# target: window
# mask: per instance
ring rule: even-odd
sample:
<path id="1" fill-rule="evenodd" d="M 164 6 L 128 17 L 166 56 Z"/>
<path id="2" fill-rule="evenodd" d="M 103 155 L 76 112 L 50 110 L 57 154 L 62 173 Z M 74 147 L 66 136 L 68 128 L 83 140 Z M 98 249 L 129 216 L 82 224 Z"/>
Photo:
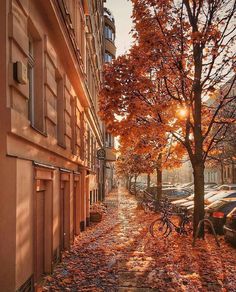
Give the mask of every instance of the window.
<path id="1" fill-rule="evenodd" d="M 112 56 L 112 55 L 107 52 L 105 52 L 105 62 L 110 62 L 108 63 L 112 62 L 113 57 Z"/>
<path id="2" fill-rule="evenodd" d="M 81 56 L 83 61 L 85 61 L 84 58 L 85 57 L 84 50 L 85 46 L 84 41 L 84 21 L 81 9 L 80 10 L 80 5 L 77 1 L 76 3 L 76 24 L 74 28 L 75 30 L 76 38 L 78 46 L 79 47 Z"/>
<path id="3" fill-rule="evenodd" d="M 89 158 L 90 164 L 91 169 L 93 169 L 93 137 L 91 134 L 90 139 L 90 154 Z"/>
<path id="4" fill-rule="evenodd" d="M 93 153 L 93 170 L 96 171 L 96 165 L 97 167 L 96 163 L 97 165 L 96 154 L 96 139 L 94 138 Z"/>
<path id="5" fill-rule="evenodd" d="M 94 192 L 90 191 L 90 205 L 94 204 L 93 203 L 93 193 Z"/>
<path id="6" fill-rule="evenodd" d="M 72 148 L 72 152 L 75 156 L 76 152 L 76 97 L 71 97 L 71 123 L 72 137 L 71 144 Z"/>
<path id="7" fill-rule="evenodd" d="M 86 151 L 87 149 L 86 154 L 86 159 L 89 167 L 91 166 L 90 161 L 91 163 L 90 157 L 91 153 L 90 155 L 91 151 L 90 153 L 91 149 L 91 142 L 90 144 L 91 140 L 90 135 L 90 131 L 88 128 L 87 133 L 87 137 L 86 141 L 87 139 Z"/>
<path id="8" fill-rule="evenodd" d="M 45 128 L 44 105 L 44 52 L 41 38 L 33 23 L 29 20 L 28 55 L 28 87 L 29 91 L 28 108 L 28 117 L 30 121 L 32 127 L 39 131 L 41 133 L 45 134 Z"/>
<path id="9" fill-rule="evenodd" d="M 33 41 L 30 37 L 29 39 L 29 43 L 28 62 L 28 78 L 29 94 L 28 113 L 29 119 L 34 125 L 34 99 L 35 101 L 34 92 L 34 81 L 35 69 L 34 50 L 34 46 Z"/>
<path id="10" fill-rule="evenodd" d="M 65 147 L 65 126 L 64 107 L 64 81 L 62 77 L 59 73 L 60 72 L 56 72 L 57 91 L 57 139 L 58 143 L 60 146 Z"/>
<path id="11" fill-rule="evenodd" d="M 80 116 L 80 158 L 83 160 L 85 160 L 85 153 L 86 149 L 85 142 L 85 125 L 84 116 L 84 112 L 82 112 Z"/>
<path id="12" fill-rule="evenodd" d="M 113 42 L 115 41 L 115 34 L 112 28 L 111 27 L 106 25 L 105 28 L 105 38 Z"/>

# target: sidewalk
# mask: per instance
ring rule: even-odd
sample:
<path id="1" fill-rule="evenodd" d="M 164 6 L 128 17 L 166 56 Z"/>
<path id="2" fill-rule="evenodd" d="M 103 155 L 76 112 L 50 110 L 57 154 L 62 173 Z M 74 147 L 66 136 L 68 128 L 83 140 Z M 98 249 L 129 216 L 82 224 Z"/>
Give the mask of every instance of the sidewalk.
<path id="1" fill-rule="evenodd" d="M 236 291 L 236 250 L 221 241 L 222 246 L 220 250 L 216 247 L 213 239 L 209 238 L 206 242 L 199 241 L 196 248 L 191 247 L 192 238 L 181 237 L 175 233 L 166 240 L 162 238 L 154 239 L 148 234 L 148 225 L 156 216 L 152 214 L 145 214 L 142 210 L 138 210 L 135 198 L 123 190 L 109 194 L 107 200 L 108 212 L 102 222 L 90 227 L 78 237 L 70 252 L 66 252 L 63 261 L 56 268 L 53 275 L 46 277 L 47 281 L 43 291 L 105 291 L 109 292 L 118 291 L 122 292 L 163 291 L 217 291 Z"/>

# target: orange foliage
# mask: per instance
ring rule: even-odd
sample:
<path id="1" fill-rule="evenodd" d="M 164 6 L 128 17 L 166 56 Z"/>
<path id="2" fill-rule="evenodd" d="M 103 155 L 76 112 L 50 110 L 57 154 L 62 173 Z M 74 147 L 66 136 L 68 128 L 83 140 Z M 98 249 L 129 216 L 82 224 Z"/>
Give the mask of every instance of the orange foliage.
<path id="1" fill-rule="evenodd" d="M 122 136 L 127 140 L 132 130 L 138 138 L 147 135 L 148 139 L 155 132 L 155 143 L 161 146 L 160 152 L 167 153 L 170 140 L 176 146 L 175 157 L 184 152 L 182 148 L 186 148 L 194 171 L 196 200 L 194 225 L 195 229 L 198 222 L 204 215 L 203 197 L 204 191 L 204 164 L 209 153 L 214 149 L 215 145 L 225 137 L 229 123 L 235 120 L 235 109 L 231 109 L 227 119 L 223 114 L 225 109 L 236 97 L 230 95 L 236 77 L 234 75 L 235 61 L 235 30 L 232 25 L 236 12 L 236 7 L 234 1 L 193 1 L 185 0 L 181 1 L 169 0 L 132 0 L 133 6 L 134 37 L 135 43 L 128 54 L 120 57 L 111 64 L 107 65 L 104 72 L 104 85 L 101 92 L 100 105 L 100 113 L 108 128 L 113 134 Z M 206 100 L 216 91 L 221 92 L 212 100 Z M 222 90 L 219 89 L 232 77 L 229 84 Z M 179 114 L 185 110 L 186 114 Z"/>

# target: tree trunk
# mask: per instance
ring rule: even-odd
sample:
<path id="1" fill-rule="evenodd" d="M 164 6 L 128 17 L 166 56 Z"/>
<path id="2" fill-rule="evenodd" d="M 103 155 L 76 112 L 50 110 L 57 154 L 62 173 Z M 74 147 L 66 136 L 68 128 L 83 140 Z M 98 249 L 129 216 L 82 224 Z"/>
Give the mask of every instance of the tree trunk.
<path id="1" fill-rule="evenodd" d="M 221 183 L 223 186 L 224 182 L 224 166 L 223 162 L 220 163 L 221 167 Z"/>
<path id="2" fill-rule="evenodd" d="M 125 180 L 125 184 L 127 191 L 128 189 L 129 185 L 128 187 L 129 182 L 129 178 L 130 177 L 126 176 Z"/>
<path id="3" fill-rule="evenodd" d="M 139 176 L 135 175 L 134 180 L 134 192 L 136 197 L 137 191 L 136 187 L 137 177 Z"/>
<path id="4" fill-rule="evenodd" d="M 131 186 L 131 184 L 132 176 L 130 176 L 128 182 L 128 189 L 130 192 Z"/>
<path id="5" fill-rule="evenodd" d="M 194 166 L 193 164 L 194 184 L 194 209 L 193 228 L 193 232 L 195 235 L 198 225 L 199 221 L 203 219 L 204 217 L 204 162 L 202 161 L 197 161 L 197 162 Z M 204 238 L 204 225 L 202 225 L 202 227 L 198 236 Z"/>
<path id="6" fill-rule="evenodd" d="M 156 170 L 157 174 L 157 185 L 156 200 L 159 201 L 161 200 L 162 196 L 162 154 L 160 153 L 158 157 Z"/>
<path id="7" fill-rule="evenodd" d="M 150 174 L 147 174 L 147 188 L 150 188 Z"/>
<path id="8" fill-rule="evenodd" d="M 235 184 L 236 177 L 235 176 L 235 164 L 233 160 L 231 160 L 231 168 L 232 166 L 231 171 L 231 175 L 232 173 L 231 178 L 231 183 L 234 184 Z"/>
<path id="9" fill-rule="evenodd" d="M 157 187 L 156 198 L 154 198 L 158 201 L 160 201 L 162 196 L 162 169 L 160 168 L 156 168 L 157 175 L 156 179 L 157 177 Z"/>

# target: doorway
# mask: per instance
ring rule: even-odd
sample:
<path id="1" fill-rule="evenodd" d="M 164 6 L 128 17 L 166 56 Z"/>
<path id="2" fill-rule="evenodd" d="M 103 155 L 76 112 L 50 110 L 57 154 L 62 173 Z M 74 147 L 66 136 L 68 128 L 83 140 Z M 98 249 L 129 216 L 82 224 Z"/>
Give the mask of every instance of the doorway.
<path id="1" fill-rule="evenodd" d="M 52 205 L 52 192 L 53 186 L 51 180 L 41 179 L 42 176 L 45 178 L 47 177 L 42 175 L 43 172 L 36 168 L 36 184 L 34 196 L 34 281 L 37 287 L 40 282 L 45 274 L 51 273 L 52 269 L 52 244 L 53 240 L 52 235 L 53 234 L 52 227 L 53 222 Z M 44 172 L 47 173 L 50 179 L 52 176 L 52 172 Z"/>
<path id="2" fill-rule="evenodd" d="M 36 192 L 36 281 L 39 282 L 41 278 L 45 272 L 44 266 L 45 262 L 45 244 L 44 246 L 45 238 L 45 191 L 40 190 L 42 191 Z"/>
<path id="3" fill-rule="evenodd" d="M 71 248 L 70 247 L 70 174 L 68 173 L 61 173 L 60 192 L 60 251 Z"/>

